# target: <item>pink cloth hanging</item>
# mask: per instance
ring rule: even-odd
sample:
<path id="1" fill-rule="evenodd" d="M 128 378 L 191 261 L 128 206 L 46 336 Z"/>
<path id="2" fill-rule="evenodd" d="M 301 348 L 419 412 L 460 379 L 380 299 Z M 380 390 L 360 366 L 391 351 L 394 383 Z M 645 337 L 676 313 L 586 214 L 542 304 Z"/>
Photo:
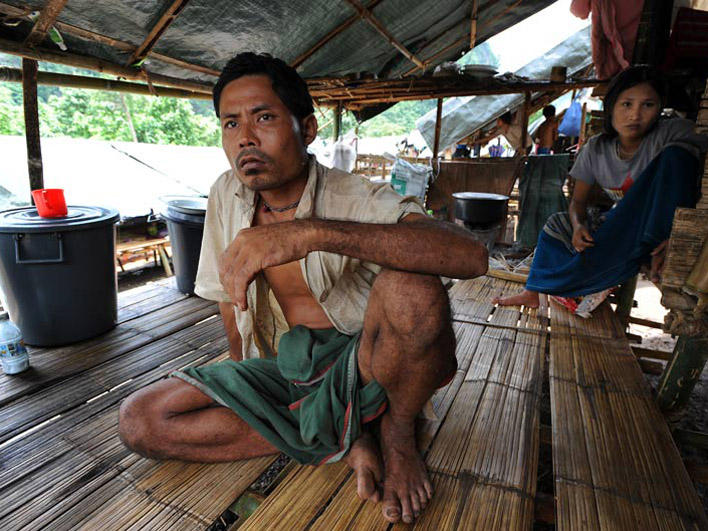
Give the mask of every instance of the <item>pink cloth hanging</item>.
<path id="1" fill-rule="evenodd" d="M 592 11 L 592 55 L 597 77 L 601 79 L 608 79 L 629 66 L 631 61 L 642 11 L 644 4 L 644 0 L 572 0 L 570 10 L 572 14 L 582 19 L 587 19 Z"/>

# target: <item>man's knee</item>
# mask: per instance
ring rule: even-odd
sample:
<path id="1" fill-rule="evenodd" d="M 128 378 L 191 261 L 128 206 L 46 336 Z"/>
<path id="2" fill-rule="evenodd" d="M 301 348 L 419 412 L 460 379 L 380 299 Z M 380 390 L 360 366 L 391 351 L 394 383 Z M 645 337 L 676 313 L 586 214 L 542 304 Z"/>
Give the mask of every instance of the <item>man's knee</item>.
<path id="1" fill-rule="evenodd" d="M 395 332 L 402 335 L 414 335 L 424 342 L 431 342 L 435 340 L 442 334 L 451 331 L 451 324 L 449 298 L 438 276 L 388 270 L 383 270 L 377 278 L 372 291 L 372 296 L 376 298 L 376 303 L 378 310 L 383 312 L 387 322 L 391 325 Z"/>
<path id="2" fill-rule="evenodd" d="M 150 406 L 150 392 L 144 389 L 132 394 L 124 400 L 120 407 L 119 414 L 119 436 L 124 445 L 131 450 L 141 455 L 148 457 L 154 457 L 154 441 L 157 440 L 156 423 L 154 418 L 155 412 Z"/>

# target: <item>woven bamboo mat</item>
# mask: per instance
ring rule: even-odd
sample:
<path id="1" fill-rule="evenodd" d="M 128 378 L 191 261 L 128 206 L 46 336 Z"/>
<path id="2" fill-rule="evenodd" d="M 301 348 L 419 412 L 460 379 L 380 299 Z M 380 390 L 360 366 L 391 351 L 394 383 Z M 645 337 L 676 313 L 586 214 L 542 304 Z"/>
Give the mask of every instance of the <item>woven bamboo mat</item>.
<path id="1" fill-rule="evenodd" d="M 593 313 L 592 319 L 586 320 L 573 316 L 555 306 L 551 306 L 550 379 L 554 473 L 556 493 L 556 524 L 558 529 L 708 529 L 708 521 L 664 419 L 654 403 L 645 380 L 627 342 L 621 338 L 610 306 L 606 304 Z"/>
<path id="2" fill-rule="evenodd" d="M 450 293 L 454 319 L 487 323 L 487 325 L 456 322 L 458 373 L 450 384 L 436 393 L 432 402 L 439 420 L 424 423 L 421 443 L 426 452 L 426 460 L 436 491 L 432 502 L 415 525 L 415 529 L 529 529 L 533 519 L 533 499 L 535 495 L 538 448 L 538 405 L 541 388 L 545 336 L 532 312 L 520 313 L 518 309 L 494 310 L 490 302 L 493 295 L 516 291 L 519 285 L 487 278 L 458 283 Z M 245 530 L 281 529 L 387 529 L 390 525 L 382 518 L 380 505 L 362 502 L 357 498 L 355 479 L 343 464 L 324 467 L 296 467 L 241 528 Z"/>
<path id="3" fill-rule="evenodd" d="M 137 288 L 119 296 L 119 311 L 122 321 L 116 331 L 70 347 L 36 350 L 31 357 L 35 372 L 16 383 L 0 375 L 0 388 L 5 391 L 5 403 L 0 409 L 0 492 L 0 530 L 22 529 L 191 529 L 208 527 L 274 459 L 266 458 L 222 465 L 205 465 L 150 461 L 128 451 L 117 437 L 117 415 L 120 401 L 136 390 L 167 375 L 174 370 L 225 358 L 228 346 L 215 304 L 195 298 L 187 298 L 164 283 Z"/>

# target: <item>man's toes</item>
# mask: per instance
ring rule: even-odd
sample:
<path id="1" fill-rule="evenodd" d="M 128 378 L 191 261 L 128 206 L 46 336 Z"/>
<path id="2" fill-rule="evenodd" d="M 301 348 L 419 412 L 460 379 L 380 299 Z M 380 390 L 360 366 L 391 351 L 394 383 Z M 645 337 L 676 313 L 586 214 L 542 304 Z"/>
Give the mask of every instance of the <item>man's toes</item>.
<path id="1" fill-rule="evenodd" d="M 422 507 L 421 501 L 417 492 L 411 489 L 410 499 L 410 503 L 412 510 L 414 519 L 419 516 L 423 506 Z"/>
<path id="2" fill-rule="evenodd" d="M 374 502 L 373 497 L 378 495 L 373 475 L 367 471 L 363 471 L 361 472 L 357 472 L 357 493 L 362 500 L 367 500 L 372 499 Z"/>
<path id="3" fill-rule="evenodd" d="M 420 501 L 421 510 L 422 509 L 424 509 L 427 505 L 427 504 L 430 499 L 426 491 L 422 486 L 418 490 L 418 497 Z"/>
<path id="4" fill-rule="evenodd" d="M 401 518 L 401 506 L 397 496 L 393 491 L 385 491 L 383 501 L 382 512 L 385 519 L 393 523 L 397 523 Z"/>
<path id="5" fill-rule="evenodd" d="M 423 486 L 427 494 L 427 499 L 431 499 L 433 495 L 433 487 L 431 482 L 429 478 L 425 478 L 423 484 Z"/>
<path id="6" fill-rule="evenodd" d="M 414 512 L 412 507 L 411 502 L 410 496 L 406 495 L 400 497 L 401 511 L 401 520 L 405 523 L 412 523 L 414 520 Z"/>

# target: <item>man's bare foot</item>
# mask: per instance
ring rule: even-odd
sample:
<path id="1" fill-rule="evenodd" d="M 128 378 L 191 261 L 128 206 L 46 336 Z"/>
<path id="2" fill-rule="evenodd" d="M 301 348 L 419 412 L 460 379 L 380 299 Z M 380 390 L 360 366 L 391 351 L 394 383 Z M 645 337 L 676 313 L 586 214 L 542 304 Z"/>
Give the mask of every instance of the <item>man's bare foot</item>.
<path id="1" fill-rule="evenodd" d="M 522 305 L 531 308 L 539 308 L 539 296 L 538 292 L 530 291 L 525 289 L 519 294 L 505 298 L 495 297 L 492 301 L 493 304 L 498 304 L 501 306 L 512 306 L 516 305 L 520 306 Z"/>
<path id="2" fill-rule="evenodd" d="M 380 495 L 378 486 L 382 479 L 383 473 L 383 469 L 377 442 L 370 433 L 364 432 L 353 444 L 349 452 L 343 460 L 348 466 L 354 470 L 357 478 L 357 493 L 362 500 L 369 500 L 375 503 L 380 502 Z"/>
<path id="3" fill-rule="evenodd" d="M 428 477 L 425 465 L 416 447 L 414 421 L 406 422 L 396 422 L 388 411 L 381 420 L 381 442 L 385 471 L 383 502 L 383 516 L 389 521 L 394 523 L 400 520 L 406 523 L 412 523 L 419 515 L 431 498 L 433 492 L 432 485 Z"/>

